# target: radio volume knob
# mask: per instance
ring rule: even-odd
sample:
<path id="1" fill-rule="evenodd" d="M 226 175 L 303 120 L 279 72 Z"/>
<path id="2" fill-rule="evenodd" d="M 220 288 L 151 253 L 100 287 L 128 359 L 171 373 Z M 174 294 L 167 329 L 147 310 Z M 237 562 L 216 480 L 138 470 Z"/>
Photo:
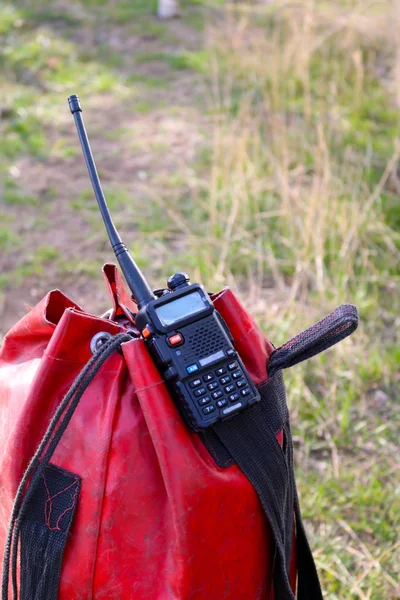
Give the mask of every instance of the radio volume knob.
<path id="1" fill-rule="evenodd" d="M 167 282 L 168 288 L 172 291 L 188 286 L 190 282 L 190 278 L 189 277 L 186 273 L 182 272 L 173 275 L 168 278 Z"/>

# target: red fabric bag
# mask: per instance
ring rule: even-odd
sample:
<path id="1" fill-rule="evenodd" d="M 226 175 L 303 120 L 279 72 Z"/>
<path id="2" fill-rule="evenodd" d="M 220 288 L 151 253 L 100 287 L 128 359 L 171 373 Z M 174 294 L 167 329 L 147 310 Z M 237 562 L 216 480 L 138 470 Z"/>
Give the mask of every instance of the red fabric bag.
<path id="1" fill-rule="evenodd" d="M 31 501 L 27 522 L 21 530 L 18 584 L 20 599 L 73 600 L 99 599 L 142 600 L 192 599 L 273 600 L 273 574 L 276 557 L 274 540 L 257 493 L 248 479 L 228 455 L 224 465 L 213 455 L 213 445 L 186 427 L 146 349 L 143 339 L 132 337 L 109 357 L 87 387 L 40 480 L 36 500 Z M 128 331 L 135 333 L 134 317 L 136 307 L 126 292 L 116 267 L 108 264 L 103 271 L 114 305 L 107 318 L 100 318 L 87 313 L 57 290 L 51 292 L 6 334 L 0 353 L 0 490 L 0 548 L 3 553 L 14 498 L 21 480 L 63 398 L 92 356 L 91 343 L 96 335 L 104 332 L 113 336 Z M 267 366 L 273 347 L 228 288 L 213 297 L 215 306 L 227 323 L 236 347 L 254 383 L 258 385 L 268 381 Z M 49 574 L 41 565 L 47 533 L 58 550 Z M 294 594 L 297 569 L 294 546 L 290 566 L 290 584 Z M 283 427 L 276 431 L 278 443 L 283 446 Z"/>

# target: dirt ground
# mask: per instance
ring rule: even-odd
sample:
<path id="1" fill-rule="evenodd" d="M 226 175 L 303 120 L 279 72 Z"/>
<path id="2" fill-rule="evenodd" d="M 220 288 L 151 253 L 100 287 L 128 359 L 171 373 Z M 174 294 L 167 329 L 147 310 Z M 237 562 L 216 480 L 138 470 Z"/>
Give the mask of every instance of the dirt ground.
<path id="1" fill-rule="evenodd" d="M 100 94 L 81 95 L 86 125 L 106 196 L 111 189 L 113 200 L 110 204 L 124 240 L 128 246 L 135 240 L 137 215 L 156 200 L 165 199 L 165 189 L 172 177 L 179 178 L 179 182 L 170 193 L 179 195 L 186 178 L 194 176 L 193 164 L 202 148 L 209 128 L 208 119 L 203 113 L 202 104 L 205 100 L 204 78 L 193 69 L 172 69 L 158 58 L 173 52 L 197 49 L 202 43 L 203 33 L 186 24 L 183 19 L 174 19 L 163 26 L 163 36 L 133 33 L 120 25 L 104 25 L 94 40 L 92 24 L 74 31 L 75 41 L 85 45 L 93 52 L 103 37 L 113 52 L 123 52 L 127 59 L 119 69 L 119 76 L 125 80 L 134 77 L 135 85 L 125 87 L 122 95 L 111 90 Z M 45 157 L 26 155 L 18 158 L 10 168 L 12 175 L 26 196 L 38 199 L 34 204 L 2 204 L 1 213 L 10 220 L 13 233 L 19 240 L 11 252 L 1 252 L 0 271 L 7 279 L 0 297 L 0 337 L 26 312 L 25 303 L 32 306 L 49 290 L 59 288 L 88 311 L 99 314 L 107 310 L 109 303 L 101 274 L 102 263 L 115 261 L 95 202 L 72 116 L 68 109 L 65 92 L 55 96 L 57 119 L 42 117 L 48 151 Z M 153 266 L 158 262 L 157 251 L 150 243 L 148 248 L 140 248 L 149 263 L 149 278 L 153 279 Z M 149 54 L 148 60 L 138 64 L 134 57 L 141 52 Z M 62 21 L 56 28 L 60 36 L 65 34 Z M 164 281 L 153 281 L 156 287 L 164 286 Z M 159 80 L 167 85 L 157 87 Z M 156 17 L 150 19 L 157 26 Z M 69 152 L 58 152 L 65 147 Z M 70 90 L 79 94 L 79 89 Z"/>

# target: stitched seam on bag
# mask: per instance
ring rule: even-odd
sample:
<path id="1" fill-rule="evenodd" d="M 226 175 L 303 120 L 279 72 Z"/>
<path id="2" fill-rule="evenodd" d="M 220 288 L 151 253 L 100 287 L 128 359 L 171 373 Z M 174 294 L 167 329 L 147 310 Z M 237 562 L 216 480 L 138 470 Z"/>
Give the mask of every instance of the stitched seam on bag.
<path id="1" fill-rule="evenodd" d="M 260 391 L 262 391 L 269 386 L 270 383 L 272 382 L 273 378 L 277 373 L 273 373 L 275 374 L 267 378 L 267 380 L 258 385 L 257 388 Z M 284 429 L 285 424 L 289 422 L 289 418 L 282 422 L 282 423 L 280 428 L 274 432 L 275 437 L 279 435 Z M 284 386 L 284 382 L 282 380 L 283 384 Z"/>
<path id="2" fill-rule="evenodd" d="M 242 337 L 237 340 L 235 340 L 235 343 L 239 343 L 246 339 L 256 328 L 256 324 L 254 323 L 253 322 L 252 326 L 249 331 L 242 336 Z"/>
<path id="3" fill-rule="evenodd" d="M 232 466 L 236 464 L 233 458 L 232 457 L 226 460 L 225 462 L 219 461 L 217 453 L 214 450 L 213 446 L 209 442 L 202 439 L 202 441 L 208 451 L 209 451 L 213 458 L 216 465 L 220 468 L 225 468 L 228 466 Z"/>
<path id="4" fill-rule="evenodd" d="M 122 383 L 121 390 L 118 385 L 117 391 L 118 395 L 118 399 L 114 405 L 114 409 L 111 421 L 111 430 L 107 450 L 105 454 L 105 458 L 103 483 L 102 496 L 100 504 L 99 521 L 95 544 L 93 566 L 91 588 L 91 595 L 89 600 L 95 599 L 94 593 L 95 591 L 94 586 L 98 557 L 99 541 L 101 532 L 106 489 L 109 467 L 109 459 L 111 451 L 114 429 L 115 422 L 117 414 L 117 408 L 120 402 L 125 382 Z"/>
<path id="5" fill-rule="evenodd" d="M 217 292 L 212 301 L 213 301 L 214 304 L 216 300 L 218 300 L 224 296 L 230 289 L 229 287 L 225 287 L 224 289 L 218 292 Z"/>
<path id="6" fill-rule="evenodd" d="M 142 387 L 143 388 L 138 388 L 135 390 L 135 394 L 136 393 L 149 389 L 153 388 L 161 384 L 163 384 L 165 383 L 164 380 L 161 380 L 157 382 L 148 386 Z"/>
<path id="7" fill-rule="evenodd" d="M 44 350 L 43 356 L 45 356 L 50 359 L 59 362 L 66 362 L 64 363 L 79 365 L 84 366 L 88 363 L 88 359 L 84 361 L 77 361 L 71 360 L 64 358 L 58 358 L 49 354 L 45 351 Z M 112 374 L 119 373 L 119 369 L 114 369 L 112 370 L 103 368 L 102 366 L 102 373 L 107 373 Z"/>

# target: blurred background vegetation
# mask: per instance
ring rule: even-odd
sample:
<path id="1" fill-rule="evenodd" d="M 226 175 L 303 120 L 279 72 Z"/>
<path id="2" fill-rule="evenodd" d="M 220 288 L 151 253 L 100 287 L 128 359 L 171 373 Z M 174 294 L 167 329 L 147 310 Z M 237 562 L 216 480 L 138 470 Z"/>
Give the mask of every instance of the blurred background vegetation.
<path id="1" fill-rule="evenodd" d="M 287 372 L 301 502 L 327 599 L 381 600 L 400 597 L 399 377 L 399 204 L 400 1 L 260 1 L 232 3 L 200 0 L 182 1 L 179 19 L 158 21 L 153 0 L 23 0 L 0 3 L 0 336 L 35 303 L 51 288 L 59 287 L 87 310 L 101 314 L 110 306 L 100 274 L 102 263 L 113 260 L 89 181 L 66 98 L 72 92 L 80 95 L 92 144 L 108 200 L 124 238 L 155 287 L 162 287 L 169 273 L 184 269 L 213 291 L 228 283 L 252 312 L 268 336 L 278 345 L 343 302 L 356 303 L 362 316 L 359 331 L 335 349 Z"/>

